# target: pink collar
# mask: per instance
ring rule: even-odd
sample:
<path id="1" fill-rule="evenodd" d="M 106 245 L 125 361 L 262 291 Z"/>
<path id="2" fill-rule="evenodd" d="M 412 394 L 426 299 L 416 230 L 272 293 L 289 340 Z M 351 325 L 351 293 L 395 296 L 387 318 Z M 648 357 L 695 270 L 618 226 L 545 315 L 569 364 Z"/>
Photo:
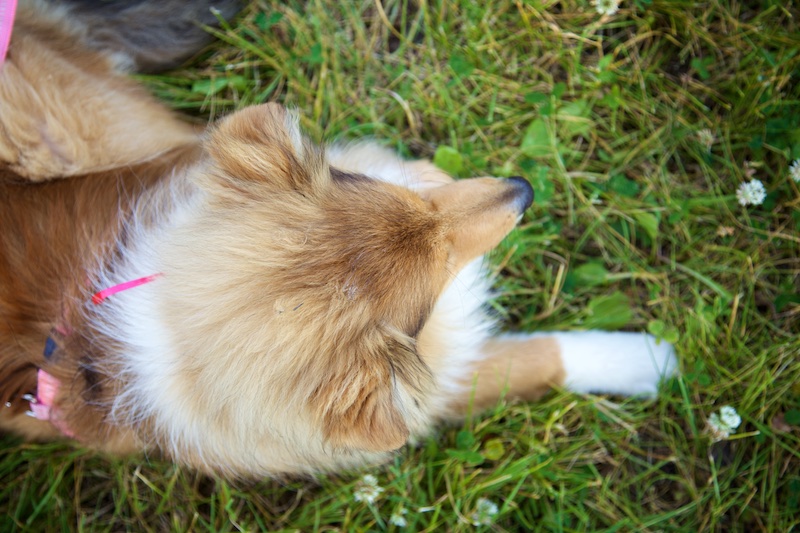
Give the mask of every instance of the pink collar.
<path id="1" fill-rule="evenodd" d="M 16 11 L 17 5 L 17 0 L 0 0 L 0 67 L 5 61 L 9 44 Z"/>
<path id="2" fill-rule="evenodd" d="M 95 293 L 92 297 L 92 303 L 96 305 L 101 303 L 109 297 L 120 292 L 134 288 L 151 282 L 164 275 L 161 273 L 157 273 L 148 276 L 125 282 L 119 284 Z"/>

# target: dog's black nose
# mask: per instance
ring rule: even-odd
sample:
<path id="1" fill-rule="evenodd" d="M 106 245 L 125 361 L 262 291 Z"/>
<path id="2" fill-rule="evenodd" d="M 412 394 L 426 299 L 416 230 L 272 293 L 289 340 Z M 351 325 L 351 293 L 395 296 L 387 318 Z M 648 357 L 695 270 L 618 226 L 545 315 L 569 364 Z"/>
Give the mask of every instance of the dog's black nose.
<path id="1" fill-rule="evenodd" d="M 513 176 L 507 179 L 514 184 L 512 185 L 515 187 L 520 209 L 519 208 L 520 214 L 530 207 L 534 199 L 534 191 L 531 185 L 525 178 L 518 176 Z"/>

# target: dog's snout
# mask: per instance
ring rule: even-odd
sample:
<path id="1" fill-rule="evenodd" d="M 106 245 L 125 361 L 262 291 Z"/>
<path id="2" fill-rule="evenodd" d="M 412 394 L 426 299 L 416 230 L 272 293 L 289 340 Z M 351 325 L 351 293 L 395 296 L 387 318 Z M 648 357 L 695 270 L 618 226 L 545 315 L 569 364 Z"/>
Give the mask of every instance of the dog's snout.
<path id="1" fill-rule="evenodd" d="M 513 186 L 515 190 L 517 204 L 521 213 L 528 209 L 532 205 L 534 198 L 534 190 L 528 181 L 524 178 L 520 176 L 513 176 L 507 179 Z"/>

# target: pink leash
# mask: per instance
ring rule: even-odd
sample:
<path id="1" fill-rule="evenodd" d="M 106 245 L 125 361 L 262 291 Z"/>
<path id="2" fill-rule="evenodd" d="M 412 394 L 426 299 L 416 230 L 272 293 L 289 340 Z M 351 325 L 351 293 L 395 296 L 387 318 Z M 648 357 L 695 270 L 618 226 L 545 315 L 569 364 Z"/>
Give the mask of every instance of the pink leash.
<path id="1" fill-rule="evenodd" d="M 0 66 L 4 63 L 8 49 L 16 11 L 17 5 L 17 0 L 0 0 Z"/>
<path id="2" fill-rule="evenodd" d="M 59 380 L 40 368 L 37 374 L 37 391 L 35 397 L 27 396 L 31 408 L 30 415 L 38 420 L 49 421 L 66 436 L 75 438 L 75 436 L 63 419 L 59 416 L 57 408 L 53 405 L 61 384 Z M 164 274 L 158 273 L 152 275 L 122 283 L 100 291 L 93 295 L 91 300 L 96 306 L 114 294 L 140 286 L 160 278 Z M 48 336 L 44 354 L 46 359 L 52 355 L 55 349 L 55 342 Z M 56 326 L 57 331 L 60 326 Z"/>

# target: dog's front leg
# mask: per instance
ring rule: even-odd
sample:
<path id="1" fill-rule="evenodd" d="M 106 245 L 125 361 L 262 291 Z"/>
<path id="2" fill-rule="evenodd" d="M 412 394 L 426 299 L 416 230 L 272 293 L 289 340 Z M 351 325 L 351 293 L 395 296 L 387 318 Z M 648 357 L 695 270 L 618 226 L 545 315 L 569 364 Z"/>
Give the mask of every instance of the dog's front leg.
<path id="1" fill-rule="evenodd" d="M 466 376 L 462 396 L 454 399 L 451 406 L 454 411 L 463 413 L 469 405 L 476 412 L 491 407 L 503 396 L 527 401 L 536 400 L 554 386 L 580 393 L 604 393 L 626 395 L 654 396 L 661 379 L 674 373 L 677 366 L 672 346 L 647 334 L 637 333 L 588 331 L 584 332 L 564 332 L 541 334 L 511 334 L 494 337 L 485 342 L 481 350 L 484 357 L 473 365 Z"/>

